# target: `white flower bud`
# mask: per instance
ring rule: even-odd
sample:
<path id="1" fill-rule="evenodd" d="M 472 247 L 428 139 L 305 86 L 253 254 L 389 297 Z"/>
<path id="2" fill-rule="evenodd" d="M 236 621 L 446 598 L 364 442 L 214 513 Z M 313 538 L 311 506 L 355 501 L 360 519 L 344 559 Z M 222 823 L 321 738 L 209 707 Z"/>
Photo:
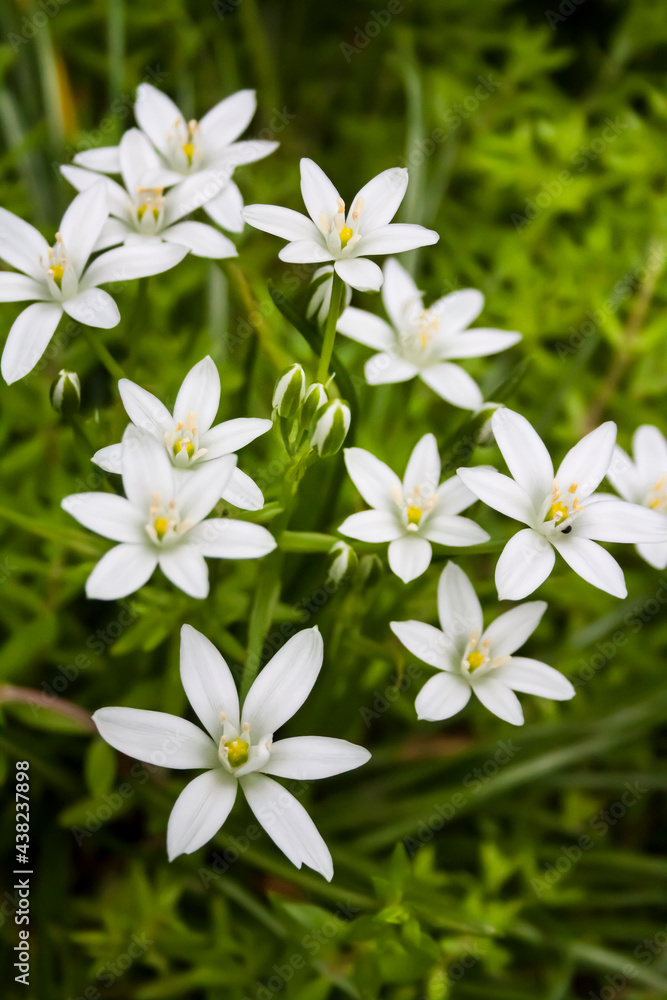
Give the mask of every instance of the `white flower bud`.
<path id="1" fill-rule="evenodd" d="M 306 394 L 301 411 L 300 420 L 302 428 L 308 428 L 321 408 L 327 404 L 328 398 L 325 388 L 321 383 L 315 383 L 311 385 Z"/>
<path id="2" fill-rule="evenodd" d="M 329 552 L 330 562 L 327 574 L 327 578 L 336 584 L 340 584 L 343 579 L 353 574 L 358 566 L 358 558 L 353 548 L 345 542 L 341 541 L 333 545 Z"/>
<path id="3" fill-rule="evenodd" d="M 305 394 L 306 378 L 303 368 L 298 364 L 293 364 L 280 377 L 275 387 L 273 397 L 273 405 L 279 416 L 288 419 L 294 416 L 300 406 Z"/>
<path id="4" fill-rule="evenodd" d="M 339 400 L 334 400 L 324 406 L 317 416 L 314 430 L 311 439 L 311 445 L 321 457 L 330 456 L 339 451 L 345 440 L 350 425 L 351 413 L 347 404 Z"/>
<path id="5" fill-rule="evenodd" d="M 53 409 L 62 416 L 69 417 L 77 413 L 80 407 L 81 391 L 79 376 L 73 371 L 62 369 L 52 384 L 50 390 L 50 399 Z"/>

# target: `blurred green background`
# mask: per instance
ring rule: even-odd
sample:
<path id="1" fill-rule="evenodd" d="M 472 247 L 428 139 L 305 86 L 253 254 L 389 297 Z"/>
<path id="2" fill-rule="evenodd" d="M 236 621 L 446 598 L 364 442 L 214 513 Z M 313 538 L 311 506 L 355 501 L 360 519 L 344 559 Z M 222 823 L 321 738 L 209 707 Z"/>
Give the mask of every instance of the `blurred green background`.
<path id="1" fill-rule="evenodd" d="M 247 653 L 249 617 L 263 564 L 211 563 L 211 599 L 194 602 L 157 577 L 120 605 L 85 601 L 82 585 L 105 543 L 68 520 L 58 506 L 63 495 L 101 485 L 88 448 L 49 408 L 48 386 L 63 363 L 82 376 L 85 428 L 97 448 L 117 440 L 126 421 L 114 385 L 76 330 L 63 323 L 46 360 L 31 376 L 0 392 L 0 678 L 4 861 L 14 869 L 14 761 L 31 762 L 32 983 L 15 984 L 12 876 L 0 906 L 5 997 L 215 1000 L 343 1000 L 522 1000 L 647 999 L 667 996 L 665 861 L 666 575 L 650 569 L 630 547 L 617 547 L 630 595 L 622 602 L 589 587 L 560 563 L 539 592 L 550 608 L 525 652 L 567 673 L 578 689 L 572 703 L 522 697 L 527 725 L 515 730 L 473 703 L 446 724 L 416 723 L 413 698 L 432 671 L 406 658 L 387 621 L 413 617 L 433 622 L 442 549 L 427 574 L 407 587 L 386 571 L 325 595 L 325 556 L 288 554 L 270 633 L 278 638 L 285 623 L 321 626 L 326 663 L 315 692 L 285 733 L 341 736 L 368 745 L 374 759 L 360 771 L 305 787 L 291 782 L 330 845 L 337 870 L 332 884 L 290 865 L 265 835 L 246 838 L 252 817 L 240 800 L 221 834 L 203 850 L 168 865 L 164 840 L 169 809 L 188 776 L 137 765 L 94 738 L 86 719 L 51 710 L 56 695 L 89 711 L 115 703 L 189 714 L 178 676 L 178 628 L 188 621 L 215 642 L 238 673 Z M 57 169 L 80 149 L 115 143 L 131 124 L 134 90 L 143 79 L 160 86 L 194 117 L 242 86 L 258 89 L 259 112 L 248 134 L 281 141 L 277 153 L 234 174 L 246 200 L 300 208 L 298 159 L 310 155 L 330 174 L 347 201 L 368 178 L 391 165 L 408 165 L 411 182 L 398 218 L 438 229 L 440 244 L 411 255 L 409 263 L 429 297 L 472 285 L 487 295 L 482 324 L 523 331 L 523 342 L 499 358 L 464 362 L 490 398 L 504 384 L 505 401 L 533 421 L 557 458 L 601 419 L 615 419 L 623 446 L 641 422 L 664 426 L 667 379 L 666 297 L 667 11 L 660 0 L 535 2 L 411 0 L 321 4 L 251 0 L 124 2 L 120 0 L 6 1 L 0 10 L 0 202 L 51 237 L 72 194 Z M 276 260 L 281 241 L 249 229 L 237 239 L 239 260 L 222 266 L 192 257 L 171 272 L 117 290 L 122 324 L 99 335 L 132 378 L 171 404 L 185 372 L 210 352 L 224 383 L 220 417 L 269 416 L 273 382 L 281 368 L 295 359 L 316 371 L 308 346 L 272 305 L 266 280 L 293 294 L 294 270 Z M 368 389 L 361 380 L 367 350 L 347 341 L 338 345 L 358 394 L 357 442 L 401 470 L 417 438 L 434 430 L 450 465 L 500 461 L 493 446 L 463 453 L 466 418 L 419 383 Z M 334 457 L 308 471 L 290 528 L 332 531 L 361 501 Z M 280 497 L 282 453 L 269 434 L 243 451 L 240 465 L 261 483 L 268 503 Z M 496 553 L 456 558 L 475 582 L 489 620 L 499 612 L 492 578 Z M 472 513 L 498 539 L 515 529 L 479 504 Z M 48 707 L 26 705 L 15 686 L 40 692 Z M 379 312 L 380 297 L 355 295 L 356 304 Z M 22 306 L 2 305 L 5 332 Z"/>

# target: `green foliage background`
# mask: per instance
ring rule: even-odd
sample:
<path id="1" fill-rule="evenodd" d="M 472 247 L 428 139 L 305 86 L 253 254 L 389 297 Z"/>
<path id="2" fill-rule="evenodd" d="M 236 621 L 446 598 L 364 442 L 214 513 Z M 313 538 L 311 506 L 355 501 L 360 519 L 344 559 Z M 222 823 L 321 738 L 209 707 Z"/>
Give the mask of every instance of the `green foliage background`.
<path id="1" fill-rule="evenodd" d="M 407 587 L 388 573 L 347 584 L 312 613 L 302 611 L 326 580 L 324 555 L 287 553 L 269 632 L 275 645 L 289 626 L 319 625 L 325 637 L 326 663 L 312 697 L 285 731 L 341 736 L 368 745 L 374 759 L 363 769 L 297 791 L 333 850 L 334 883 L 292 867 L 262 833 L 233 859 L 253 817 L 241 802 L 210 846 L 168 865 L 165 848 L 167 813 L 188 776 L 135 765 L 95 738 L 83 721 L 17 700 L 16 686 L 60 696 L 89 711 L 112 703 L 189 713 L 178 677 L 178 628 L 187 621 L 213 639 L 239 674 L 249 646 L 262 640 L 252 601 L 267 579 L 266 564 L 211 563 L 212 595 L 196 603 L 157 577 L 122 605 L 85 601 L 83 582 L 106 543 L 78 528 L 58 507 L 64 494 L 100 487 L 87 445 L 49 409 L 48 386 L 63 362 L 82 375 L 85 427 L 97 448 L 119 439 L 125 420 L 115 386 L 76 329 L 62 323 L 51 357 L 31 376 L 0 392 L 0 618 L 1 746 L 6 794 L 1 819 L 6 871 L 13 869 L 14 760 L 30 760 L 32 780 L 32 985 L 14 985 L 11 874 L 0 907 L 5 997 L 213 1000 L 278 996 L 291 1000 L 459 1000 L 563 1000 L 604 996 L 643 1000 L 667 996 L 664 833 L 665 657 L 664 580 L 628 547 L 618 548 L 630 596 L 621 602 L 586 585 L 561 564 L 539 592 L 550 608 L 526 651 L 563 671 L 578 687 L 572 703 L 522 697 L 527 725 L 517 731 L 473 703 L 447 724 L 416 723 L 413 697 L 432 671 L 407 659 L 387 627 L 394 617 L 434 621 L 436 584 L 446 556 L 441 549 L 427 574 Z M 51 236 L 72 193 L 56 169 L 79 149 L 116 142 L 131 123 L 134 88 L 145 78 L 160 85 L 193 117 L 240 87 L 257 87 L 260 109 L 249 133 L 273 132 L 282 145 L 270 159 L 236 171 L 246 201 L 300 206 L 298 158 L 311 155 L 349 198 L 371 175 L 407 161 L 412 180 L 399 218 L 438 229 L 440 244 L 412 255 L 411 266 L 429 297 L 472 284 L 487 295 L 483 324 L 523 331 L 524 341 L 501 357 L 465 362 L 491 399 L 503 383 L 507 403 L 533 420 L 557 458 L 601 419 L 615 419 L 624 447 L 640 422 L 665 426 L 666 365 L 664 251 L 666 222 L 667 14 L 661 0 L 532 3 L 405 0 L 389 19 L 383 0 L 336 3 L 166 0 L 129 4 L 118 0 L 14 0 L 1 7 L 0 202 Z M 117 290 L 122 324 L 99 334 L 131 378 L 171 403 L 184 374 L 207 352 L 217 361 L 224 387 L 220 416 L 268 416 L 277 371 L 296 358 L 316 372 L 308 345 L 272 305 L 266 281 L 291 294 L 308 277 L 277 261 L 278 239 L 247 229 L 231 266 L 190 258 L 172 272 Z M 466 452 L 466 418 L 420 384 L 367 388 L 360 379 L 367 350 L 348 341 L 337 346 L 358 390 L 357 442 L 401 470 L 416 439 L 432 429 L 451 465 L 500 461 L 493 446 Z M 361 502 L 335 458 L 319 462 L 306 474 L 290 529 L 331 532 Z M 280 441 L 268 435 L 242 452 L 241 466 L 264 484 L 269 528 L 282 491 Z M 475 582 L 490 620 L 498 611 L 493 578 L 495 551 L 456 557 Z M 479 505 L 473 514 L 498 540 L 510 534 L 510 524 Z M 379 297 L 357 295 L 356 304 L 379 311 Z M 22 306 L 2 305 L 4 331 Z M 626 785 L 638 782 L 634 804 L 622 806 Z"/>

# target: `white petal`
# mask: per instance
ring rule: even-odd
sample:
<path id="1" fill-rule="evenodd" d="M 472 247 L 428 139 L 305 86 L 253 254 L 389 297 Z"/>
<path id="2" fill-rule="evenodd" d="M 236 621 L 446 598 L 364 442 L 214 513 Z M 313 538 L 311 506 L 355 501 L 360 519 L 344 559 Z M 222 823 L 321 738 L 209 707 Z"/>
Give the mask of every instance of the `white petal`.
<path id="1" fill-rule="evenodd" d="M 642 558 L 652 566 L 660 570 L 667 568 L 667 543 L 642 543 L 637 545 L 637 551 Z"/>
<path id="2" fill-rule="evenodd" d="M 48 345 L 62 315 L 62 308 L 59 303 L 39 302 L 29 306 L 21 312 L 11 327 L 2 355 L 1 366 L 2 375 L 7 383 L 11 384 L 29 373 L 41 358 Z"/>
<path id="3" fill-rule="evenodd" d="M 511 657 L 509 663 L 493 671 L 494 676 L 513 690 L 557 700 L 568 700 L 574 696 L 576 692 L 570 681 L 560 673 L 544 663 L 530 658 L 520 657 Z"/>
<path id="4" fill-rule="evenodd" d="M 429 567 L 432 556 L 432 549 L 430 544 L 426 539 L 415 534 L 410 534 L 391 541 L 388 550 L 388 559 L 391 570 L 405 583 L 410 582 L 424 573 Z"/>
<path id="5" fill-rule="evenodd" d="M 364 370 L 365 379 L 369 385 L 390 384 L 407 381 L 419 374 L 419 370 L 413 363 L 388 353 L 384 352 L 375 355 L 366 362 Z"/>
<path id="6" fill-rule="evenodd" d="M 197 716 L 217 744 L 222 734 L 221 712 L 232 727 L 239 730 L 239 701 L 235 683 L 227 663 L 213 644 L 201 633 L 189 625 L 183 625 L 181 632 L 180 663 L 180 675 L 186 695 Z"/>
<path id="7" fill-rule="evenodd" d="M 597 487 L 606 474 L 611 463 L 617 432 L 616 424 L 609 421 L 588 434 L 567 453 L 556 474 L 556 479 L 562 491 L 567 490 L 571 484 L 577 484 L 579 498 L 589 496 Z"/>
<path id="8" fill-rule="evenodd" d="M 428 517 L 421 527 L 421 534 L 430 541 L 442 545 L 456 547 L 462 547 L 480 544 L 489 540 L 490 535 L 475 522 L 465 517 L 441 515 L 437 515 Z"/>
<path id="9" fill-rule="evenodd" d="M 236 452 L 260 436 L 272 429 L 272 421 L 259 418 L 235 418 L 221 423 L 200 435 L 200 446 L 206 448 L 208 460 Z"/>
<path id="10" fill-rule="evenodd" d="M 209 768 L 218 766 L 217 747 L 206 733 L 191 722 L 166 713 L 122 707 L 107 707 L 94 712 L 93 719 L 103 739 L 113 747 L 126 755 L 151 764 L 176 769 Z"/>
<path id="11" fill-rule="evenodd" d="M 110 282 L 126 281 L 161 273 L 178 264 L 188 252 L 186 248 L 175 244 L 164 243 L 156 245 L 151 242 L 146 244 L 142 242 L 115 248 L 104 253 L 93 261 L 84 273 L 80 287 L 87 288 Z"/>
<path id="12" fill-rule="evenodd" d="M 100 179 L 97 183 L 75 197 L 70 204 L 60 224 L 60 230 L 68 262 L 73 265 L 77 278 L 81 277 L 83 270 L 97 240 L 109 212 L 105 179 Z"/>
<path id="13" fill-rule="evenodd" d="M 116 303 L 108 293 L 101 289 L 95 287 L 84 290 L 72 298 L 63 301 L 63 309 L 72 318 L 86 325 L 98 328 L 108 329 L 117 326 L 121 317 Z"/>
<path id="14" fill-rule="evenodd" d="M 479 409 L 483 403 L 483 397 L 479 388 L 470 375 L 457 365 L 449 362 L 443 362 L 420 371 L 421 379 L 442 398 L 453 405 L 461 408 L 475 410 Z"/>
<path id="15" fill-rule="evenodd" d="M 301 182 L 301 191 L 308 213 L 315 224 L 320 230 L 320 215 L 324 214 L 328 220 L 336 213 L 340 196 L 337 190 L 327 176 L 318 165 L 308 158 L 302 158 L 300 162 Z"/>
<path id="16" fill-rule="evenodd" d="M 646 485 L 638 469 L 624 450 L 616 445 L 612 454 L 611 463 L 606 473 L 606 477 L 618 493 L 627 501 L 635 503 L 640 502 L 646 489 Z"/>
<path id="17" fill-rule="evenodd" d="M 241 778 L 241 786 L 253 813 L 269 835 L 280 849 L 298 869 L 304 864 L 322 874 L 329 882 L 333 876 L 333 864 L 329 850 L 307 812 L 294 796 L 272 779 L 260 773 L 253 773 Z"/>
<path id="18" fill-rule="evenodd" d="M 289 241 L 318 240 L 319 230 L 313 221 L 301 213 L 283 207 L 261 204 L 246 206 L 242 213 L 243 220 L 248 224 L 257 229 Z"/>
<path id="19" fill-rule="evenodd" d="M 220 379 L 218 371 L 211 357 L 207 356 L 191 369 L 185 377 L 177 395 L 173 415 L 176 422 L 185 422 L 188 414 L 193 411 L 197 414 L 199 432 L 203 433 L 209 430 L 218 411 L 220 399 Z"/>
<path id="20" fill-rule="evenodd" d="M 441 466 L 437 443 L 434 434 L 428 433 L 422 437 L 412 451 L 407 467 L 403 482 L 403 488 L 406 495 L 412 494 L 416 489 L 421 488 L 422 494 L 426 499 L 435 495 L 439 483 Z"/>
<path id="21" fill-rule="evenodd" d="M 506 350 L 521 340 L 521 333 L 479 328 L 470 330 L 456 336 L 448 343 L 443 351 L 443 357 L 457 359 L 491 355 Z"/>
<path id="22" fill-rule="evenodd" d="M 522 725 L 524 721 L 521 705 L 513 692 L 506 684 L 494 677 L 488 675 L 473 684 L 473 691 L 482 704 L 495 715 L 501 719 L 514 725 Z"/>
<path id="23" fill-rule="evenodd" d="M 404 530 L 398 521 L 396 514 L 392 512 L 373 509 L 351 515 L 339 526 L 338 531 L 343 535 L 362 541 L 374 543 L 391 542 L 403 536 Z"/>
<path id="24" fill-rule="evenodd" d="M 261 510 L 264 505 L 264 498 L 260 489 L 249 476 L 236 467 L 233 471 L 229 481 L 222 491 L 221 496 L 223 500 L 241 509 L 254 511 Z"/>
<path id="25" fill-rule="evenodd" d="M 224 229 L 237 233 L 241 233 L 244 227 L 243 210 L 243 198 L 236 184 L 230 180 L 224 186 L 220 192 L 204 204 L 204 209 L 211 219 Z"/>
<path id="26" fill-rule="evenodd" d="M 360 255 L 392 254 L 409 251 L 421 247 L 438 243 L 439 235 L 434 231 L 416 224 L 392 224 L 382 226 L 362 236 L 355 249 Z"/>
<path id="27" fill-rule="evenodd" d="M 219 169 L 226 169 L 231 171 L 237 166 L 255 162 L 264 158 L 276 150 L 279 146 L 279 142 L 255 139 L 251 139 L 233 143 L 214 154 L 215 167 Z"/>
<path id="28" fill-rule="evenodd" d="M 341 316 L 337 325 L 337 330 L 341 333 L 362 344 L 383 351 L 391 348 L 394 342 L 394 335 L 392 329 L 384 320 L 366 311 L 353 307 L 347 307 Z"/>
<path id="29" fill-rule="evenodd" d="M 163 204 L 163 226 L 169 226 L 191 213 L 201 208 L 206 208 L 211 201 L 222 193 L 230 183 L 230 171 L 226 170 L 205 169 L 196 172 L 184 178 L 176 173 L 173 180 L 168 180 L 163 183 L 177 183 L 166 195 Z M 153 184 L 161 186 L 163 182 L 154 180 Z"/>
<path id="30" fill-rule="evenodd" d="M 192 221 L 188 221 L 175 224 L 164 230 L 160 234 L 164 240 L 187 248 L 195 256 L 212 259 L 228 258 L 237 256 L 237 251 L 232 241 L 211 226 L 200 222 Z"/>
<path id="31" fill-rule="evenodd" d="M 92 457 L 92 461 L 105 471 L 112 473 L 120 474 L 122 470 L 122 445 L 118 443 L 98 450 Z"/>
<path id="32" fill-rule="evenodd" d="M 393 167 L 382 172 L 371 180 L 358 191 L 350 206 L 348 217 L 348 225 L 359 200 L 362 206 L 360 221 L 364 233 L 388 225 L 396 213 L 404 197 L 408 183 L 408 172 L 406 168 Z"/>
<path id="33" fill-rule="evenodd" d="M 121 543 L 110 550 L 101 558 L 86 581 L 86 595 L 89 599 L 108 600 L 115 600 L 125 597 L 141 588 L 151 577 L 157 564 L 157 554 L 144 544 Z"/>
<path id="34" fill-rule="evenodd" d="M 451 670 L 454 654 L 454 650 L 450 642 L 441 630 L 427 624 L 413 620 L 400 622 L 390 622 L 390 628 L 409 652 L 426 663 L 441 670 Z"/>
<path id="35" fill-rule="evenodd" d="M 120 173 L 120 150 L 118 146 L 111 147 L 100 147 L 83 151 L 76 154 L 73 159 L 74 163 L 91 171 L 95 171 L 103 173 Z"/>
<path id="36" fill-rule="evenodd" d="M 262 772 L 280 777 L 301 780 L 308 780 L 329 777 L 354 769 L 366 763 L 371 755 L 367 749 L 342 739 L 312 736 L 287 738 L 273 743 L 268 763 L 262 767 Z"/>
<path id="37" fill-rule="evenodd" d="M 316 627 L 303 630 L 289 639 L 260 672 L 253 683 L 242 707 L 242 723 L 248 723 L 252 732 L 259 738 L 265 735 L 274 733 L 297 712 L 309 695 L 321 670 L 323 659 L 323 642 L 319 631 Z"/>
<path id="38" fill-rule="evenodd" d="M 280 260 L 292 263 L 319 263 L 328 261 L 332 259 L 332 255 L 330 251 L 315 239 L 301 239 L 290 243 L 281 249 L 278 255 Z"/>
<path id="39" fill-rule="evenodd" d="M 457 469 L 457 474 L 466 486 L 476 497 L 489 506 L 510 517 L 525 523 L 531 523 L 534 518 L 534 510 L 530 498 L 523 488 L 513 480 L 491 468 L 479 467 Z"/>
<path id="40" fill-rule="evenodd" d="M 358 448 L 347 448 L 344 452 L 345 461 L 348 473 L 362 497 L 370 506 L 387 511 L 394 511 L 396 506 L 396 495 L 402 496 L 402 485 L 400 479 L 388 466 L 366 450 Z"/>
<path id="41" fill-rule="evenodd" d="M 621 599 L 627 596 L 627 590 L 621 567 L 609 553 L 594 541 L 576 536 L 565 536 L 561 535 L 554 536 L 554 543 L 559 553 L 576 573 L 594 586 Z"/>
<path id="42" fill-rule="evenodd" d="M 161 162 L 155 150 L 141 130 L 137 128 L 131 128 L 125 132 L 121 139 L 119 149 L 120 170 L 127 191 L 134 193 L 142 184 L 143 178 L 149 170 L 157 169 L 161 166 Z"/>
<path id="43" fill-rule="evenodd" d="M 520 414 L 502 407 L 494 413 L 492 420 L 493 434 L 514 479 L 526 492 L 537 510 L 552 492 L 554 478 L 553 465 L 547 449 L 539 436 L 527 419 Z"/>
<path id="44" fill-rule="evenodd" d="M 438 511 L 449 516 L 458 514 L 477 501 L 477 497 L 471 492 L 458 475 L 454 475 L 439 486 L 437 491 L 438 499 Z"/>
<path id="45" fill-rule="evenodd" d="M 655 480 L 655 470 L 661 473 L 667 471 L 667 441 L 658 428 L 652 425 L 642 425 L 635 432 L 633 439 L 633 451 L 635 462 L 643 477 L 645 476 L 651 485 Z"/>
<path id="46" fill-rule="evenodd" d="M 190 854 L 206 844 L 219 830 L 227 818 L 232 808 L 236 797 L 238 784 L 237 780 L 220 766 L 200 775 L 188 783 L 175 802 L 169 818 L 167 833 L 167 848 L 169 860 L 172 861 L 181 854 Z"/>
<path id="47" fill-rule="evenodd" d="M 44 280 L 44 266 L 42 262 L 48 260 L 49 247 L 43 236 L 32 226 L 4 208 L 0 208 L 0 258 L 19 270 L 32 277 L 42 284 Z"/>
<path id="48" fill-rule="evenodd" d="M 667 542 L 667 517 L 663 514 L 640 505 L 610 497 L 591 504 L 584 504 L 584 509 L 577 517 L 573 526 L 573 535 L 608 542 L 643 543 L 654 543 Z"/>
<path id="49" fill-rule="evenodd" d="M 216 505 L 230 478 L 237 461 L 236 456 L 223 456 L 218 459 L 198 465 L 194 469 L 177 472 L 177 504 L 182 518 L 194 526 L 204 519 Z"/>
<path id="50" fill-rule="evenodd" d="M 138 235 L 133 228 L 125 221 L 110 216 L 105 222 L 93 250 L 95 252 L 105 250 L 123 243 L 127 240 L 136 239 L 142 239 L 151 240 L 156 238 L 152 237 L 143 237 Z"/>
<path id="51" fill-rule="evenodd" d="M 189 534 L 203 555 L 209 557 L 225 559 L 252 559 L 261 558 L 273 551 L 276 547 L 276 541 L 269 531 L 262 526 L 226 517 L 227 518 L 209 518 L 193 528 Z"/>
<path id="52" fill-rule="evenodd" d="M 415 701 L 415 706 L 419 720 L 432 721 L 440 721 L 453 716 L 463 709 L 470 699 L 471 691 L 470 685 L 462 678 L 449 673 L 442 673 L 430 679 L 420 691 Z"/>
<path id="53" fill-rule="evenodd" d="M 173 420 L 172 416 L 162 402 L 151 393 L 127 379 L 121 379 L 118 383 L 119 392 L 125 409 L 132 422 L 137 426 L 157 436 L 161 439 L 164 432 L 173 428 Z"/>
<path id="54" fill-rule="evenodd" d="M 91 492 L 66 496 L 61 503 L 62 508 L 80 523 L 103 537 L 122 542 L 137 542 L 142 541 L 143 520 L 140 512 L 125 498 L 110 493 Z"/>
<path id="55" fill-rule="evenodd" d="M 438 614 L 443 631 L 454 647 L 461 655 L 471 635 L 480 635 L 482 630 L 482 609 L 472 584 L 463 570 L 453 562 L 448 562 L 440 577 L 438 587 Z"/>
<path id="56" fill-rule="evenodd" d="M 46 285 L 26 275 L 13 272 L 1 272 L 0 277 L 0 302 L 36 301 L 34 300 L 51 301 L 51 295 Z"/>
<path id="57" fill-rule="evenodd" d="M 60 171 L 70 184 L 79 191 L 84 191 L 98 184 L 102 178 L 104 182 L 109 212 L 128 223 L 134 210 L 134 205 L 127 191 L 116 182 L 107 177 L 101 178 L 100 174 L 74 166 L 62 165 Z M 109 220 L 106 220 L 93 250 L 100 248 L 100 240 Z"/>
<path id="58" fill-rule="evenodd" d="M 509 540 L 505 546 L 496 566 L 495 579 L 499 600 L 520 600 L 527 596 L 540 586 L 549 575 L 555 562 L 555 553 L 553 547 L 538 533 L 532 529 L 527 528 L 520 531 Z"/>
<path id="59" fill-rule="evenodd" d="M 164 153 L 167 153 L 167 134 L 172 131 L 176 122 L 183 122 L 183 117 L 177 106 L 164 94 L 148 83 L 141 83 L 138 88 L 134 108 L 135 117 L 139 125 L 157 149 Z"/>
<path id="60" fill-rule="evenodd" d="M 158 559 L 160 568 L 166 577 L 177 587 L 190 596 L 197 599 L 203 599 L 207 597 L 209 592 L 209 581 L 208 568 L 204 558 L 197 546 L 184 541 L 167 548 L 161 549 L 158 553 Z"/>
<path id="61" fill-rule="evenodd" d="M 156 493 L 161 494 L 161 501 L 166 505 L 175 495 L 175 484 L 173 470 L 163 444 L 151 433 L 131 424 L 124 431 L 122 446 L 122 466 L 123 486 L 127 497 L 138 508 L 147 512 L 153 503 L 153 498 Z"/>
<path id="62" fill-rule="evenodd" d="M 255 91 L 251 89 L 246 89 L 237 92 L 219 102 L 200 119 L 199 126 L 207 151 L 222 148 L 237 139 L 247 128 L 255 113 L 257 104 Z"/>
<path id="63" fill-rule="evenodd" d="M 520 605 L 501 615 L 485 630 L 482 639 L 490 641 L 490 657 L 496 657 L 510 655 L 523 646 L 527 640 L 537 627 L 547 607 L 546 601 L 535 601 Z"/>
<path id="64" fill-rule="evenodd" d="M 355 257 L 342 260 L 337 260 L 334 265 L 335 271 L 345 283 L 358 290 L 364 292 L 378 291 L 382 285 L 383 279 L 382 271 L 374 262 L 362 257 Z"/>
<path id="65" fill-rule="evenodd" d="M 435 313 L 440 318 L 440 334 L 450 335 L 458 333 L 468 327 L 482 311 L 484 304 L 484 295 L 476 289 L 462 289 L 451 293 L 439 299 L 430 307 L 429 312 Z"/>
<path id="66" fill-rule="evenodd" d="M 408 271 L 400 265 L 398 261 L 390 257 L 385 263 L 383 268 L 384 282 L 382 290 L 383 302 L 396 330 L 402 330 L 406 319 L 406 311 L 411 307 L 417 307 L 420 312 L 422 305 L 422 295 Z"/>

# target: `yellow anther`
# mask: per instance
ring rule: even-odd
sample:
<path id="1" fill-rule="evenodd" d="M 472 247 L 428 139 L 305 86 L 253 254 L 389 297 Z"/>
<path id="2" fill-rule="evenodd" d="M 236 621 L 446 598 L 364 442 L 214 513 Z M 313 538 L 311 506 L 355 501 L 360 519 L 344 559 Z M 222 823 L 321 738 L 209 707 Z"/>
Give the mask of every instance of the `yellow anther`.
<path id="1" fill-rule="evenodd" d="M 484 653 L 478 650 L 472 652 L 468 655 L 467 660 L 470 670 L 473 671 L 481 666 L 484 661 L 485 657 Z"/>
<path id="2" fill-rule="evenodd" d="M 194 144 L 190 143 L 185 143 L 182 147 L 183 151 L 186 156 L 189 164 L 191 167 L 195 148 Z"/>
<path id="3" fill-rule="evenodd" d="M 239 767 L 247 763 L 249 755 L 249 744 L 241 739 L 238 738 L 224 743 L 227 753 L 227 760 L 232 767 Z"/>
<path id="4" fill-rule="evenodd" d="M 578 483 L 572 483 L 568 489 L 568 493 L 575 494 L 578 488 Z"/>
<path id="5" fill-rule="evenodd" d="M 413 505 L 409 506 L 407 512 L 408 524 L 419 525 L 423 512 L 421 508 Z"/>
<path id="6" fill-rule="evenodd" d="M 193 443 L 189 440 L 185 438 L 176 441 L 173 447 L 173 453 L 175 457 L 177 455 L 185 448 L 188 458 L 192 458 L 195 453 L 195 449 Z"/>
<path id="7" fill-rule="evenodd" d="M 340 232 L 340 237 L 341 249 L 344 249 L 353 235 L 353 230 L 345 225 Z"/>
<path id="8" fill-rule="evenodd" d="M 56 264 L 51 266 L 49 270 L 52 277 L 55 283 L 59 289 L 62 289 L 62 281 L 64 273 L 64 266 L 60 264 Z"/>
<path id="9" fill-rule="evenodd" d="M 168 519 L 161 517 L 155 519 L 154 525 L 156 534 L 159 541 L 163 539 L 167 531 L 168 525 Z"/>

